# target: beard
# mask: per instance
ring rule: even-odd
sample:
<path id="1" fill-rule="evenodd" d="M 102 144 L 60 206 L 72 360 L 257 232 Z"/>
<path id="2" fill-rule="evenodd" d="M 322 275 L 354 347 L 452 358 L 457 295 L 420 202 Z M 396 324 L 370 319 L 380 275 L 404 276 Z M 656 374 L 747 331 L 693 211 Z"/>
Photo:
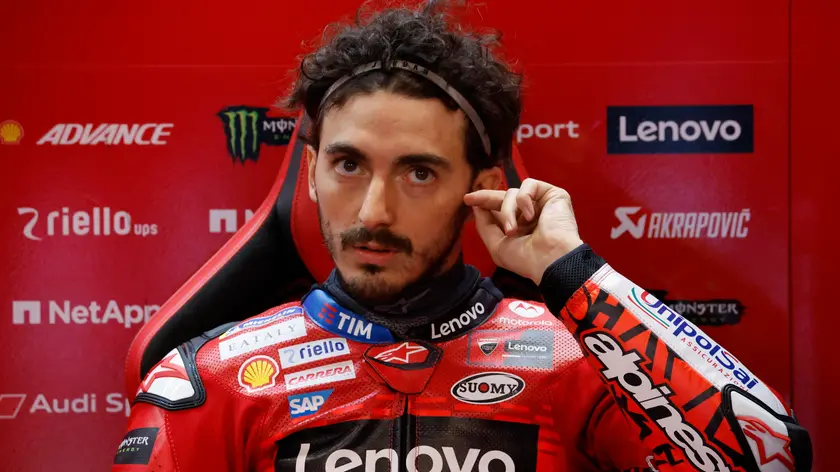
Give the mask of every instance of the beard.
<path id="1" fill-rule="evenodd" d="M 365 264 L 361 265 L 361 274 L 355 275 L 346 274 L 336 265 L 343 289 L 358 302 L 365 306 L 394 303 L 407 288 L 428 282 L 449 267 L 444 267 L 454 248 L 460 239 L 463 227 L 471 212 L 469 207 L 462 204 L 452 217 L 449 224 L 444 227 L 446 233 L 435 239 L 427 248 L 416 248 L 409 238 L 394 233 L 386 227 L 369 230 L 363 227 L 355 227 L 337 234 L 332 229 L 328 221 L 323 219 L 319 203 L 318 208 L 318 218 L 323 239 L 333 260 L 337 260 L 337 252 L 365 243 L 374 242 L 386 248 L 403 254 L 407 259 L 401 266 L 385 268 L 377 265 Z M 394 272 L 398 277 L 402 274 L 406 274 L 406 278 L 399 280 L 389 279 L 384 272 Z M 418 265 L 423 268 L 418 275 L 411 277 L 407 273 L 415 272 Z"/>

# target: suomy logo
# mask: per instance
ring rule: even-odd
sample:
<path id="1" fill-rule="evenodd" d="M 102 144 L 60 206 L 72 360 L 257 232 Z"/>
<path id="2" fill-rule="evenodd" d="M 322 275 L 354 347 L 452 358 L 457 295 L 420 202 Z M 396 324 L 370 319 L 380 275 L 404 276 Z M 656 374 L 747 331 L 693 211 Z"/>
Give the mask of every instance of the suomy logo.
<path id="1" fill-rule="evenodd" d="M 520 394 L 525 388 L 525 380 L 513 374 L 502 372 L 485 372 L 464 378 L 454 384 L 451 389 L 451 395 L 460 401 L 472 404 L 493 404 L 502 402 L 513 398 Z"/>
<path id="2" fill-rule="evenodd" d="M 704 153 L 753 153 L 753 105 L 730 105 L 728 106 L 652 106 L 630 107 L 607 107 L 607 150 L 609 154 Z"/>
<path id="3" fill-rule="evenodd" d="M 586 334 L 582 339 L 583 343 L 594 355 L 603 366 L 601 372 L 605 379 L 617 383 L 619 387 L 631 395 L 633 399 L 671 440 L 675 444 L 684 451 L 686 458 L 699 470 L 706 472 L 726 472 L 730 470 L 721 455 L 705 442 L 702 433 L 685 421 L 681 409 L 668 399 L 673 394 L 665 384 L 655 386 L 652 379 L 638 367 L 643 358 L 635 351 L 625 352 L 613 337 L 605 333 Z"/>
<path id="4" fill-rule="evenodd" d="M 744 209 L 740 212 L 657 212 L 648 214 L 643 212 L 641 207 L 619 207 L 614 211 L 620 225 L 611 228 L 611 239 L 616 239 L 627 233 L 636 239 L 648 238 L 653 239 L 688 239 L 707 238 L 711 239 L 724 238 L 742 239 L 747 237 L 749 230 L 747 225 L 751 217 L 750 209 Z"/>
<path id="5" fill-rule="evenodd" d="M 168 143 L 162 138 L 169 136 L 174 125 L 170 123 L 122 124 L 103 124 L 95 125 L 90 123 L 86 124 L 68 123 L 70 124 L 57 124 L 38 140 L 37 145 L 49 144 L 54 145 L 96 145 L 100 144 L 111 145 L 164 145 Z"/>
<path id="6" fill-rule="evenodd" d="M 95 207 L 88 211 L 80 210 L 71 213 L 68 207 L 49 212 L 46 217 L 46 230 L 35 230 L 39 220 L 39 211 L 30 207 L 18 207 L 18 215 L 30 217 L 23 229 L 24 236 L 29 239 L 39 241 L 48 236 L 107 236 L 116 235 L 120 236 L 133 235 L 144 237 L 158 235 L 158 224 L 140 223 L 132 223 L 132 216 L 127 211 L 114 211 L 109 207 Z"/>

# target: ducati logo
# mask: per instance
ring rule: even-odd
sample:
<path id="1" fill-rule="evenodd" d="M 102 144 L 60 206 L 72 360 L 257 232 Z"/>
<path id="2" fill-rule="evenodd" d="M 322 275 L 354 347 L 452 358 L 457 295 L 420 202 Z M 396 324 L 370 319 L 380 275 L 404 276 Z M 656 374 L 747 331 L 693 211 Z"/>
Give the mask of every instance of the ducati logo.
<path id="1" fill-rule="evenodd" d="M 496 337 L 491 339 L 478 339 L 477 342 L 479 348 L 484 355 L 488 356 L 493 353 L 499 344 L 499 341 Z"/>

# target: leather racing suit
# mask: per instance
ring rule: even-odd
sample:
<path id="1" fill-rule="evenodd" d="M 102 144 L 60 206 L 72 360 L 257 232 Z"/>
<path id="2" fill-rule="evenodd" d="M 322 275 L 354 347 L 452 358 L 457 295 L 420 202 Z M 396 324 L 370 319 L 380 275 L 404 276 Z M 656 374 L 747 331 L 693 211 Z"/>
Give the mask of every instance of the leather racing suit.
<path id="1" fill-rule="evenodd" d="M 810 469 L 810 439 L 777 395 L 726 350 L 685 319 L 609 267 L 585 244 L 549 266 L 539 288 L 546 304 L 507 298 L 473 267 L 459 265 L 429 285 L 413 290 L 393 306 L 364 308 L 344 293 L 336 273 L 297 303 L 284 305 L 241 323 L 224 325 L 176 348 L 152 369 L 142 384 L 130 415 L 128 432 L 119 447 L 113 470 L 336 472 L 498 472 L 620 470 L 782 471 Z"/>

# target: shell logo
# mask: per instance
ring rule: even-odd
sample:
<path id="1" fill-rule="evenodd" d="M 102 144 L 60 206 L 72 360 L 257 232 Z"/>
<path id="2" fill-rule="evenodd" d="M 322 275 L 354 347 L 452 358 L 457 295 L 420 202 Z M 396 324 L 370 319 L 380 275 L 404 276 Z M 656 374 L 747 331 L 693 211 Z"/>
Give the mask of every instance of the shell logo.
<path id="1" fill-rule="evenodd" d="M 272 387 L 276 385 L 276 378 L 279 372 L 279 368 L 275 360 L 265 355 L 259 355 L 251 358 L 242 364 L 239 370 L 238 379 L 240 385 L 250 393 Z"/>
<path id="2" fill-rule="evenodd" d="M 21 124 L 13 120 L 7 120 L 0 123 L 0 143 L 7 145 L 14 145 L 19 144 L 25 133 Z"/>

